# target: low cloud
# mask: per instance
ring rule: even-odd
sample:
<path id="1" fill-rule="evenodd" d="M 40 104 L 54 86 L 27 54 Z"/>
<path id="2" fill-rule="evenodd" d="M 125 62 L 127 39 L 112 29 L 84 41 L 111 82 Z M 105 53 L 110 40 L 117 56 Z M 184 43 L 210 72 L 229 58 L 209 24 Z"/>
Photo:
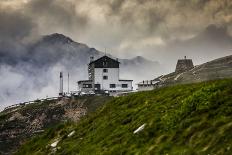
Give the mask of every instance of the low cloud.
<path id="1" fill-rule="evenodd" d="M 18 40 L 19 40 L 30 35 L 32 31 L 32 29 L 36 27 L 32 21 L 33 20 L 29 17 L 25 15 L 18 10 L 14 10 L 2 9 L 1 5 L 0 7 L 0 41 L 13 40 L 13 41 Z"/>

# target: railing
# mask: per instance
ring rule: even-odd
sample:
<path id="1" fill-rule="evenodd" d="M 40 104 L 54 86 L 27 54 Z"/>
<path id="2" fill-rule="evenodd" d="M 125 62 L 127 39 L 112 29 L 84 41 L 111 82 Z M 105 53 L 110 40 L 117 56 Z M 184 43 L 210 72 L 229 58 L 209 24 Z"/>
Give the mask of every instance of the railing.
<path id="1" fill-rule="evenodd" d="M 23 106 L 30 104 L 31 104 L 39 102 L 47 101 L 56 100 L 60 98 L 63 98 L 61 97 L 49 97 L 51 98 L 39 99 L 32 101 L 24 102 L 17 104 L 12 105 L 5 107 L 3 111 L 9 110 L 15 108 Z M 137 91 L 130 91 L 128 92 L 118 92 L 114 95 L 112 96 L 121 96 L 128 95 L 128 94 L 136 92 Z M 71 92 L 71 96 L 66 96 L 65 95 L 62 97 L 70 97 L 75 94 L 73 92 L 72 94 Z M 87 94 L 85 95 L 90 95 L 88 94 Z"/>
<path id="2" fill-rule="evenodd" d="M 21 103 L 8 106 L 6 108 L 5 107 L 3 111 L 8 110 L 14 108 L 21 107 L 19 106 L 24 106 L 29 104 L 33 104 L 33 103 L 46 101 L 55 100 L 59 99 L 61 97 L 49 97 L 51 98 L 39 99 L 33 101 L 23 102 Z"/>

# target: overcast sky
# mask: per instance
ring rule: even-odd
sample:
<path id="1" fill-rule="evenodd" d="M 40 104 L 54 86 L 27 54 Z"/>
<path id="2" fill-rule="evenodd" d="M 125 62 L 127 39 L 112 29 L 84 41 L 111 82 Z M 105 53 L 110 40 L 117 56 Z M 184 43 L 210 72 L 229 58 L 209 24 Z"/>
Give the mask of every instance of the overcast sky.
<path id="1" fill-rule="evenodd" d="M 198 34 L 211 24 L 227 27 L 228 33 L 232 34 L 232 0 L 0 0 L 0 30 L 1 38 L 22 39 L 27 40 L 36 39 L 36 37 L 57 32 L 68 36 L 78 42 L 86 43 L 88 45 L 102 51 L 106 48 L 108 52 L 120 57 L 132 57 L 138 55 L 142 55 L 151 59 L 163 61 L 169 58 L 162 55 L 162 49 L 174 40 L 184 40 L 192 38 Z"/>

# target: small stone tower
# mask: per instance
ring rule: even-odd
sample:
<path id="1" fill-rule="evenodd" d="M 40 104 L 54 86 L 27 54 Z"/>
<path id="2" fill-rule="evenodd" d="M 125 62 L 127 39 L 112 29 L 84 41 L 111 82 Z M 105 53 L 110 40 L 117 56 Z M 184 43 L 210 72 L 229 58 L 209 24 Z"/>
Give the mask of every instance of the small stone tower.
<path id="1" fill-rule="evenodd" d="M 175 72 L 179 72 L 177 73 L 182 72 L 184 72 L 189 70 L 193 68 L 194 68 L 193 62 L 192 59 L 187 59 L 186 55 L 184 58 L 185 59 L 179 59 L 177 63 Z"/>

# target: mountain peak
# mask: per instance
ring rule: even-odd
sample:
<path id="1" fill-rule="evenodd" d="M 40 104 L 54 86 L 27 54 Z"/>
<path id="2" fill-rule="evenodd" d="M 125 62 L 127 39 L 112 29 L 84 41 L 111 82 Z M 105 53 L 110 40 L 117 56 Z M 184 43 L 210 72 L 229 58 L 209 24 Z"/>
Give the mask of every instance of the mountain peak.
<path id="1" fill-rule="evenodd" d="M 42 38 L 42 39 L 44 42 L 53 43 L 51 44 L 56 43 L 61 43 L 66 44 L 67 43 L 74 42 L 72 39 L 62 34 L 56 33 L 48 35 L 47 35 Z"/>

